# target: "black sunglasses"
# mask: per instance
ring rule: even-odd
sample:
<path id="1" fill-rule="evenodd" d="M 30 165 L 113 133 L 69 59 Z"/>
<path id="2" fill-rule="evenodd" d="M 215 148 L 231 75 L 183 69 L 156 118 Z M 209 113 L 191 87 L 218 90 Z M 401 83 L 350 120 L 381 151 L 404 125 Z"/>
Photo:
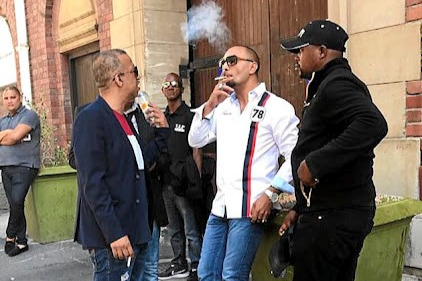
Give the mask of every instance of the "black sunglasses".
<path id="1" fill-rule="evenodd" d="M 235 55 L 232 55 L 225 58 L 220 59 L 218 64 L 220 68 L 221 68 L 226 62 L 228 66 L 232 66 L 236 65 L 239 60 L 247 61 L 250 62 L 254 62 L 253 60 L 244 58 L 241 58 Z"/>
<path id="2" fill-rule="evenodd" d="M 171 85 L 174 88 L 178 88 L 180 87 L 179 82 L 175 81 L 167 81 L 162 83 L 162 88 L 166 89 L 170 87 Z"/>
<path id="3" fill-rule="evenodd" d="M 131 71 L 125 72 L 121 72 L 116 75 L 123 75 L 123 76 L 128 73 L 134 73 L 136 79 L 137 78 L 138 78 L 139 73 L 137 67 L 138 66 L 134 66 L 133 70 Z M 116 78 L 113 78 L 113 82 L 115 79 Z"/>

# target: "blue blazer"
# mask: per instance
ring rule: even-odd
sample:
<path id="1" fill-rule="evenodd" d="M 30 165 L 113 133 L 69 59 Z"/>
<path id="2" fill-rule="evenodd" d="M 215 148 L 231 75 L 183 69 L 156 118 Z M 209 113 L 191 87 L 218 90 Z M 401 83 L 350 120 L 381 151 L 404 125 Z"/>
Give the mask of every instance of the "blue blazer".
<path id="1" fill-rule="evenodd" d="M 111 109 L 101 96 L 83 110 L 76 118 L 73 130 L 73 142 L 76 161 L 78 169 L 78 191 L 77 210 L 74 240 L 81 244 L 84 248 L 109 247 L 110 243 L 126 235 L 127 234 L 133 246 L 146 243 L 150 240 L 150 233 L 148 225 L 148 205 L 144 171 L 139 171 L 136 164 L 136 159 L 131 145 L 123 129 Z M 161 144 L 165 145 L 165 129 L 162 136 L 158 133 L 157 141 L 145 149 L 153 150 L 159 148 Z"/>

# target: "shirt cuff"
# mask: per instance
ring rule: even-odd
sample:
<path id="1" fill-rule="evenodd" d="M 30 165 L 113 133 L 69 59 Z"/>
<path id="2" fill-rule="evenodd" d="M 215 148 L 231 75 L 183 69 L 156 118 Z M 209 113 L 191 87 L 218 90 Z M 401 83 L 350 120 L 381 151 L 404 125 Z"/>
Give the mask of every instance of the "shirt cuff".
<path id="1" fill-rule="evenodd" d="M 202 120 L 211 120 L 212 116 L 213 118 L 214 110 L 213 110 L 208 114 L 202 118 L 204 108 L 206 104 L 205 102 L 204 105 L 203 103 L 200 107 L 193 109 L 191 109 L 191 113 L 192 112 L 196 114 L 199 114 L 200 115 Z"/>
<path id="2" fill-rule="evenodd" d="M 294 187 L 292 186 L 280 177 L 276 176 L 275 176 L 271 183 L 271 186 L 278 190 L 282 192 L 286 192 L 292 194 L 294 193 Z"/>

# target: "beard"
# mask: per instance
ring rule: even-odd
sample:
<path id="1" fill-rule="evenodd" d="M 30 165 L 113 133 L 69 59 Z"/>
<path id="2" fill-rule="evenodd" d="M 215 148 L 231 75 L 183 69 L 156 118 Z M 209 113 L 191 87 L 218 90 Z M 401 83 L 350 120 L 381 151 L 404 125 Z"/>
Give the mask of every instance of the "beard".
<path id="1" fill-rule="evenodd" d="M 310 80 L 312 76 L 312 73 L 314 72 L 304 72 L 300 66 L 299 62 L 298 64 L 297 62 L 295 65 L 295 70 L 298 71 L 299 75 L 300 78 Z"/>
<path id="2" fill-rule="evenodd" d="M 300 68 L 299 70 L 299 77 L 303 79 L 310 80 L 312 77 L 313 72 L 303 72 Z"/>
<path id="3" fill-rule="evenodd" d="M 236 86 L 236 82 L 235 82 L 232 80 L 231 80 L 227 82 L 226 85 L 232 88 L 235 86 Z"/>

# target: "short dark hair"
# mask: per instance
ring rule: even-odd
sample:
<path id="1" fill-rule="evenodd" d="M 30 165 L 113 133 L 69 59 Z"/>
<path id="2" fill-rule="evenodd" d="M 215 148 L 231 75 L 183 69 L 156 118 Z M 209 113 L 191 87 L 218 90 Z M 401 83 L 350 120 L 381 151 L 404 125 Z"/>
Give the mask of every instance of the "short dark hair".
<path id="1" fill-rule="evenodd" d="M 257 63 L 257 68 L 255 72 L 257 75 L 260 68 L 260 60 L 258 55 L 256 51 L 252 48 L 248 46 L 242 46 L 247 50 L 248 54 L 249 55 L 253 58 L 251 59 Z"/>
<path id="2" fill-rule="evenodd" d="M 15 86 L 10 86 L 6 87 L 3 91 L 4 94 L 5 92 L 11 90 L 9 91 L 13 91 L 16 92 L 20 97 L 21 95 L 21 93 L 19 89 Z"/>
<path id="3" fill-rule="evenodd" d="M 121 66 L 120 60 L 117 56 L 126 54 L 125 50 L 117 49 L 113 49 L 101 52 L 95 56 L 93 64 L 93 72 L 95 81 L 98 88 L 108 87 L 109 82 L 113 77 Z"/>

